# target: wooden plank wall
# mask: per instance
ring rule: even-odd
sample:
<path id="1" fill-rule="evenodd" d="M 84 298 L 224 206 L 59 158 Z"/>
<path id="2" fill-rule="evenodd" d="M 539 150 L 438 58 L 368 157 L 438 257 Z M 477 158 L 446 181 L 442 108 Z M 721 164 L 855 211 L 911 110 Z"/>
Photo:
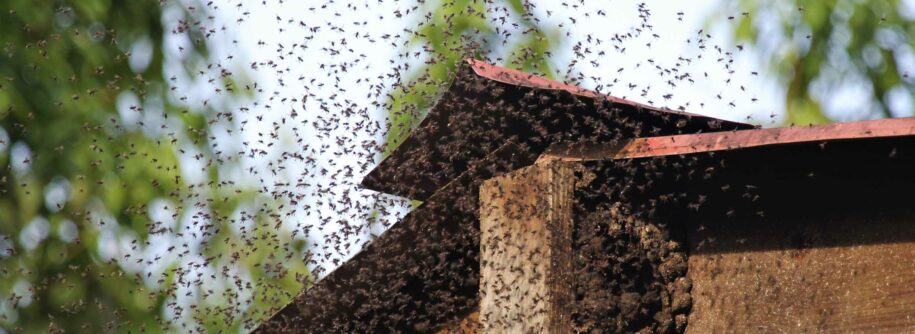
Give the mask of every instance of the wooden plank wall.
<path id="1" fill-rule="evenodd" d="M 689 276 L 693 282 L 693 307 L 689 320 L 688 333 L 718 333 L 734 331 L 748 333 L 798 332 L 815 333 L 915 333 L 915 212 L 910 211 L 829 218 L 801 215 L 795 218 L 775 218 L 762 222 L 731 222 L 727 224 L 706 223 L 703 231 L 690 236 Z"/>
<path id="2" fill-rule="evenodd" d="M 693 305 L 687 329 L 689 333 L 741 332 L 754 333 L 915 333 L 915 208 L 911 196 L 915 180 L 915 137 L 852 141 L 812 143 L 717 153 L 715 158 L 727 162 L 716 177 L 703 182 L 714 188 L 729 185 L 738 191 L 709 191 L 709 201 L 695 214 L 699 216 L 687 226 L 690 252 L 688 274 L 693 280 Z M 744 206 L 737 204 L 753 188 L 751 198 L 760 197 Z M 735 207 L 734 218 L 712 214 L 716 209 L 723 212 Z"/>

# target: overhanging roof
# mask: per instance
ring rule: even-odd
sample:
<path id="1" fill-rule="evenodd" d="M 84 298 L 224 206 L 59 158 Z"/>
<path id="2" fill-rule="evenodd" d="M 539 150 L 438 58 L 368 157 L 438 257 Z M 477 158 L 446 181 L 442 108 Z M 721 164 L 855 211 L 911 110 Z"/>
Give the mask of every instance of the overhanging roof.
<path id="1" fill-rule="evenodd" d="M 746 129 L 752 128 L 751 125 L 681 112 L 656 108 L 514 70 L 469 59 L 463 62 L 450 88 L 441 96 L 422 121 L 399 147 L 366 176 L 361 184 L 368 189 L 423 200 L 467 169 L 469 165 L 483 157 L 509 140 L 530 146 L 531 153 L 538 154 L 554 142 L 587 140 L 606 142 L 614 139 Z"/>

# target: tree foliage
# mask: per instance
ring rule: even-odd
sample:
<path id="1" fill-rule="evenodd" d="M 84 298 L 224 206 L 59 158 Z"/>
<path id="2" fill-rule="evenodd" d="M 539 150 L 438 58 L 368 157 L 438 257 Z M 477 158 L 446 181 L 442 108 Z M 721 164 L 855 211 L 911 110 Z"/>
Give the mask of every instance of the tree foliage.
<path id="1" fill-rule="evenodd" d="M 302 243 L 289 242 L 272 226 L 280 219 L 270 211 L 277 204 L 226 178 L 227 169 L 236 164 L 214 143 L 213 124 L 234 130 L 238 126 L 225 109 L 252 91 L 239 89 L 245 71 L 209 58 L 209 39 L 219 31 L 203 7 L 193 1 L 7 0 L 0 2 L 0 164 L 0 234 L 0 326 L 15 332 L 74 332 L 227 330 L 253 326 L 273 308 L 285 304 L 300 288 L 306 271 L 304 262 L 288 260 L 302 251 Z M 197 80 L 208 80 L 211 91 L 195 92 L 186 86 Z M 167 48 L 186 44 L 173 53 Z"/>
<path id="2" fill-rule="evenodd" d="M 786 89 L 785 104 L 788 122 L 798 124 L 823 123 L 838 119 L 907 116 L 911 111 L 893 109 L 893 99 L 911 100 L 915 87 L 904 64 L 912 63 L 915 28 L 912 11 L 899 0 L 856 1 L 850 0 L 805 1 L 774 1 L 742 0 L 736 6 L 741 15 L 733 15 L 732 27 L 737 42 L 756 46 L 763 63 L 780 81 Z M 849 115 L 837 115 L 823 106 L 848 95 L 864 99 L 868 110 Z"/>
<path id="3" fill-rule="evenodd" d="M 553 77 L 554 71 L 549 62 L 550 51 L 558 41 L 555 33 L 544 29 L 532 12 L 532 4 L 522 0 L 488 1 L 467 0 L 445 0 L 424 4 L 431 8 L 418 26 L 407 49 L 403 50 L 402 59 L 417 59 L 422 62 L 415 68 L 410 68 L 409 62 L 403 72 L 407 75 L 402 84 L 392 91 L 390 105 L 390 126 L 387 135 L 387 155 L 407 137 L 411 128 L 418 123 L 439 92 L 450 84 L 450 76 L 460 61 L 466 58 L 486 58 L 503 66 Z"/>

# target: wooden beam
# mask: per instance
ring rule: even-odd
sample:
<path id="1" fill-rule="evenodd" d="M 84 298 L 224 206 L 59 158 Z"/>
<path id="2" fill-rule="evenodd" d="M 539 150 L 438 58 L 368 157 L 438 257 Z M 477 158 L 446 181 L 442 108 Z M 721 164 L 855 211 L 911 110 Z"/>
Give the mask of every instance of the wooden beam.
<path id="1" fill-rule="evenodd" d="M 484 182 L 480 190 L 481 257 L 480 314 L 481 331 L 485 333 L 571 333 L 570 305 L 573 301 L 571 270 L 572 250 L 572 234 L 571 203 L 575 181 L 572 164 L 563 162 L 549 162 L 530 166 Z"/>

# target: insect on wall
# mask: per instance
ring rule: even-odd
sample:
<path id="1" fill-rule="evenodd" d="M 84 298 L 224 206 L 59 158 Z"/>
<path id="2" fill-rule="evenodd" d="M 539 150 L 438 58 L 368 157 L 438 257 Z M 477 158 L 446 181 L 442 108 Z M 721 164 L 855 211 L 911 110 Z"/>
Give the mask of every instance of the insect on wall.
<path id="1" fill-rule="evenodd" d="M 682 333 L 685 329 L 691 304 L 690 291 L 692 283 L 687 276 L 687 256 L 683 226 L 658 213 L 664 208 L 659 196 L 652 196 L 649 184 L 663 180 L 650 180 L 661 162 L 640 163 L 622 161 L 589 163 L 591 179 L 587 186 L 576 189 L 574 202 L 573 259 L 575 302 L 572 314 L 575 330 L 581 332 L 599 332 Z"/>

